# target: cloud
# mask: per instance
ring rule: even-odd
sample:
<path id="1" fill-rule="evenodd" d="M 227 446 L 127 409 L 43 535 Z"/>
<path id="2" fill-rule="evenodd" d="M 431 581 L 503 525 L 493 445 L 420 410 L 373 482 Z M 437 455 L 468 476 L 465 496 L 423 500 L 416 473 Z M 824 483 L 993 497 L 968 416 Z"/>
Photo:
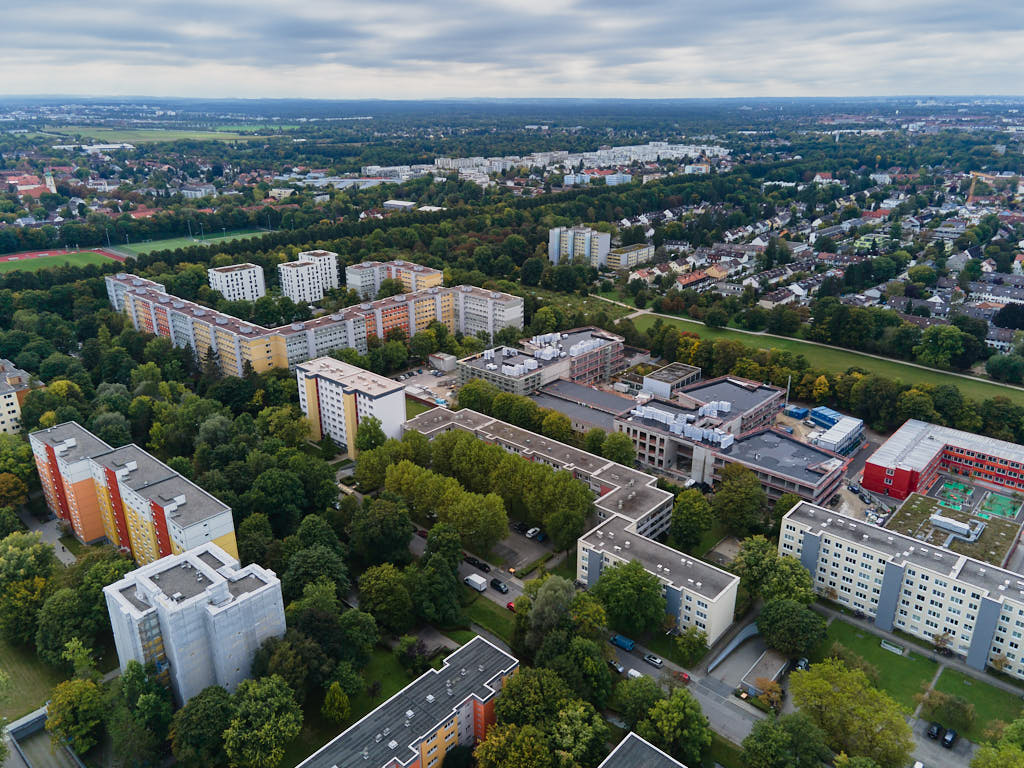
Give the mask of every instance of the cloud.
<path id="1" fill-rule="evenodd" d="M 1015 53 L 1024 49 L 1024 5 L 1013 0 L 958 2 L 947 0 L 715 0 L 434 0 L 428 3 L 411 0 L 305 0 L 296 3 L 277 0 L 137 0 L 84 4 L 76 0 L 22 3 L 5 11 L 5 27 L 18 31 L 0 44 L 0 92 L 11 94 L 58 93 L 233 97 L 419 98 L 465 96 L 632 97 L 799 96 L 840 96 L 950 93 L 1019 94 L 1023 89 Z"/>

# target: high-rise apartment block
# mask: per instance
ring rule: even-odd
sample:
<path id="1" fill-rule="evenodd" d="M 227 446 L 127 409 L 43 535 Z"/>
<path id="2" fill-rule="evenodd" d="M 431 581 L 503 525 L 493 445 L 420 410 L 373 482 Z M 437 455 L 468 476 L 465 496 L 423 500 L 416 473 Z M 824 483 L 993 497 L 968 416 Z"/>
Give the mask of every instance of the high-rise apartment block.
<path id="1" fill-rule="evenodd" d="M 329 357 L 323 357 L 297 365 L 296 370 L 300 406 L 311 425 L 311 437 L 317 441 L 327 434 L 339 446 L 346 449 L 351 457 L 356 455 L 355 440 L 358 425 L 368 417 L 379 418 L 385 437 L 400 438 L 405 417 L 405 400 L 404 385 L 394 380 Z"/>
<path id="2" fill-rule="evenodd" d="M 278 265 L 279 280 L 282 293 L 296 303 L 309 303 L 321 300 L 327 291 L 339 287 L 338 253 L 320 250 L 299 253 L 296 261 L 283 263 Z"/>
<path id="3" fill-rule="evenodd" d="M 264 274 L 262 267 L 249 263 L 242 263 L 207 269 L 210 288 L 217 291 L 230 301 L 254 301 L 266 294 Z"/>
<path id="4" fill-rule="evenodd" d="M 577 261 L 591 266 L 600 267 L 606 264 L 610 246 L 610 234 L 585 227 L 557 227 L 549 230 L 549 244 L 548 251 L 549 261 L 554 264 Z"/>
<path id="5" fill-rule="evenodd" d="M 0 433 L 15 434 L 21 432 L 21 406 L 31 388 L 31 375 L 27 372 L 18 368 L 8 360 L 0 358 Z"/>
<path id="6" fill-rule="evenodd" d="M 430 669 L 299 764 L 299 768 L 340 768 L 344 766 L 364 766 L 368 768 L 440 768 L 448 752 L 456 746 L 473 747 L 485 738 L 488 730 L 495 722 L 494 707 L 505 680 L 518 669 L 519 661 L 478 635 L 447 657 L 439 669 Z"/>
<path id="7" fill-rule="evenodd" d="M 620 247 L 609 250 L 606 259 L 606 266 L 612 270 L 631 269 L 638 265 L 651 261 L 654 257 L 655 249 L 653 245 L 644 243 Z"/>
<path id="8" fill-rule="evenodd" d="M 177 702 L 182 705 L 209 685 L 220 685 L 231 691 L 249 675 L 254 653 L 267 638 L 283 636 L 286 629 L 280 580 L 273 572 L 253 563 L 240 569 L 238 560 L 210 542 L 191 551 L 142 566 L 104 589 L 106 601 L 121 670 L 133 659 L 145 665 L 152 662 L 172 691 Z"/>
<path id="9" fill-rule="evenodd" d="M 114 449 L 75 422 L 68 422 L 31 433 L 29 437 L 47 504 L 52 512 L 70 525 L 76 537 L 85 544 L 106 538 L 142 565 L 213 541 L 232 556 L 238 555 L 231 509 L 209 494 L 134 444 Z"/>
<path id="10" fill-rule="evenodd" d="M 371 299 L 376 296 L 384 279 L 398 280 L 402 284 L 404 292 L 412 292 L 443 285 L 443 271 L 400 260 L 386 262 L 368 261 L 348 266 L 346 270 L 346 283 L 349 288 L 356 291 L 363 299 Z"/>
<path id="11" fill-rule="evenodd" d="M 444 325 L 452 332 L 474 335 L 481 331 L 490 336 L 508 326 L 523 328 L 523 298 L 467 285 L 445 288 L 435 287 L 353 306 L 332 314 L 273 328 L 259 326 L 167 294 L 163 285 L 134 275 L 119 273 L 105 278 L 110 303 L 115 309 L 126 313 L 137 330 L 169 338 L 176 346 L 192 348 L 201 359 L 212 349 L 224 375 L 242 376 L 247 365 L 259 373 L 274 367 L 289 368 L 337 349 L 352 348 L 365 355 L 369 336 L 384 338 L 389 330 L 396 328 L 411 336 L 435 321 Z"/>

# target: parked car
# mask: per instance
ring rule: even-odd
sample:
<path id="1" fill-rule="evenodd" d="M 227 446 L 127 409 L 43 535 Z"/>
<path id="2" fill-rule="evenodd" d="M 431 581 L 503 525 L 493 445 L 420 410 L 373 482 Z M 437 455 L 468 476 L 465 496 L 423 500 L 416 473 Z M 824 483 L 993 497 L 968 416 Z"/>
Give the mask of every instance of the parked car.
<path id="1" fill-rule="evenodd" d="M 953 650 L 947 647 L 937 647 L 935 650 L 938 654 L 946 657 L 950 657 L 954 656 Z"/>
<path id="2" fill-rule="evenodd" d="M 486 580 L 475 574 L 471 574 L 463 578 L 464 583 L 471 588 L 479 592 L 483 592 L 486 590 L 487 584 Z"/>
<path id="3" fill-rule="evenodd" d="M 848 490 L 856 494 L 860 492 L 860 488 L 858 484 L 854 483 L 849 483 L 847 486 Z"/>
<path id="4" fill-rule="evenodd" d="M 635 641 L 627 637 L 617 634 L 615 634 L 610 637 L 609 642 L 614 645 L 627 651 L 632 651 L 635 646 Z"/>
<path id="5" fill-rule="evenodd" d="M 516 610 L 514 601 L 510 601 L 506 603 L 506 608 L 514 613 Z"/>
<path id="6" fill-rule="evenodd" d="M 861 619 L 865 619 L 866 615 L 863 611 L 859 610 L 855 610 L 853 613 L 854 618 Z"/>
<path id="7" fill-rule="evenodd" d="M 538 533 L 540 533 L 540 529 L 538 527 L 534 527 L 527 530 L 525 534 L 526 538 L 531 539 L 537 536 Z"/>
<path id="8" fill-rule="evenodd" d="M 867 494 L 863 492 L 859 493 L 859 497 L 864 503 L 869 505 L 873 503 L 873 499 Z"/>
<path id="9" fill-rule="evenodd" d="M 794 666 L 795 669 L 801 671 L 805 671 L 809 669 L 809 660 L 805 657 L 801 657 L 803 658 L 798 659 Z"/>
<path id="10" fill-rule="evenodd" d="M 544 542 L 547 538 L 546 534 L 542 531 L 539 531 L 535 537 L 536 541 L 540 542 Z"/>
<path id="11" fill-rule="evenodd" d="M 513 530 L 520 534 L 525 535 L 529 528 L 528 524 L 521 522 L 516 522 L 511 526 Z"/>
<path id="12" fill-rule="evenodd" d="M 624 674 L 625 670 L 624 666 L 615 659 L 610 659 L 608 662 L 609 666 L 619 675 Z"/>
<path id="13" fill-rule="evenodd" d="M 485 573 L 490 573 L 491 569 L 489 565 L 483 561 L 477 560 L 475 566 L 480 570 Z"/>
<path id="14" fill-rule="evenodd" d="M 468 564 L 475 567 L 479 566 L 480 562 L 476 557 L 472 555 L 467 554 L 463 556 L 463 561 Z"/>
<path id="15" fill-rule="evenodd" d="M 927 729 L 926 734 L 929 739 L 936 740 L 940 738 L 944 735 L 945 729 L 937 722 L 932 722 Z"/>
<path id="16" fill-rule="evenodd" d="M 627 672 L 627 677 L 631 679 L 638 679 L 644 677 L 642 673 L 637 670 L 631 668 Z"/>
<path id="17" fill-rule="evenodd" d="M 948 729 L 943 736 L 941 742 L 942 746 L 948 749 L 953 747 L 958 737 L 956 730 Z"/>
<path id="18" fill-rule="evenodd" d="M 424 529 L 417 529 L 416 531 L 416 535 L 424 539 L 428 538 L 428 531 Z"/>
<path id="19" fill-rule="evenodd" d="M 661 668 L 663 665 L 663 660 L 655 655 L 649 653 L 644 655 L 643 660 L 647 663 L 657 668 Z"/>
<path id="20" fill-rule="evenodd" d="M 503 582 L 499 579 L 495 578 L 490 580 L 490 586 L 498 591 L 503 594 L 507 594 L 509 590 L 508 586 Z"/>

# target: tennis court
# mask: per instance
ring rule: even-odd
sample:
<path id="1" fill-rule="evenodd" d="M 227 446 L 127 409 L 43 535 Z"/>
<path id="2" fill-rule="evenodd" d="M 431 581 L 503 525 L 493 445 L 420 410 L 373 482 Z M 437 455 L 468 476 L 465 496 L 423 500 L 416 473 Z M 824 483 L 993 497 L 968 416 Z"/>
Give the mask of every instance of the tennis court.
<path id="1" fill-rule="evenodd" d="M 1020 503 L 1013 499 L 990 490 L 982 500 L 979 506 L 978 511 L 979 516 L 985 516 L 980 513 L 985 513 L 988 515 L 996 515 L 1006 518 L 1015 518 L 1020 508 Z"/>

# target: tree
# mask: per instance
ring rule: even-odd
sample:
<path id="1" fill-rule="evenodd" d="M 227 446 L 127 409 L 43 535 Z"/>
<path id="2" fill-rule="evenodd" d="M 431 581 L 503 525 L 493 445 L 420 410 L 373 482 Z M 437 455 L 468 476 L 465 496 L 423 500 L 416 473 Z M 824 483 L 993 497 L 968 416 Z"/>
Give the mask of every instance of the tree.
<path id="1" fill-rule="evenodd" d="M 371 614 L 379 626 L 395 634 L 401 633 L 411 626 L 413 615 L 412 600 L 403 574 L 392 564 L 386 563 L 368 569 L 360 576 L 359 583 L 360 607 Z"/>
<path id="2" fill-rule="evenodd" d="M 768 499 L 757 478 L 752 471 L 740 464 L 729 464 L 722 470 L 722 481 L 712 500 L 712 506 L 716 516 L 734 535 L 742 537 L 748 535 L 759 527 L 763 521 L 762 511 Z"/>
<path id="3" fill-rule="evenodd" d="M 356 451 L 360 452 L 377 448 L 384 444 L 387 438 L 383 431 L 380 419 L 370 416 L 362 419 L 357 428 L 355 443 Z"/>
<path id="4" fill-rule="evenodd" d="M 755 723 L 750 733 L 743 741 L 743 765 L 747 768 L 817 768 L 831 756 L 824 732 L 806 715 L 801 712 L 774 718 L 761 719 Z"/>
<path id="5" fill-rule="evenodd" d="M 243 520 L 238 527 L 237 536 L 237 545 L 242 564 L 256 563 L 266 565 L 265 561 L 268 547 L 275 538 L 267 515 L 262 513 L 253 513 Z"/>
<path id="6" fill-rule="evenodd" d="M 10 507 L 0 507 L 0 541 L 12 533 L 22 531 L 24 527 L 14 509 Z"/>
<path id="7" fill-rule="evenodd" d="M 570 419 L 563 414 L 553 410 L 546 412 L 541 424 L 541 433 L 554 440 L 564 443 L 571 443 L 574 433 Z"/>
<path id="8" fill-rule="evenodd" d="M 472 493 L 462 493 L 448 510 L 444 518 L 458 529 L 464 547 L 478 553 L 488 553 L 493 546 L 508 535 L 508 519 L 504 504 L 500 496 L 495 493 L 483 495 Z"/>
<path id="9" fill-rule="evenodd" d="M 620 713 L 629 729 L 634 730 L 639 722 L 645 719 L 653 706 L 664 698 L 664 694 L 659 684 L 646 675 L 635 678 L 628 678 L 620 682 L 616 690 L 616 699 L 618 703 Z"/>
<path id="10" fill-rule="evenodd" d="M 607 435 L 603 443 L 601 452 L 603 457 L 611 461 L 624 465 L 628 467 L 632 467 L 635 461 L 635 449 L 631 438 L 623 432 L 614 432 Z"/>
<path id="11" fill-rule="evenodd" d="M 60 683 L 55 687 L 49 703 L 46 730 L 59 739 L 68 742 L 77 754 L 85 754 L 99 741 L 99 735 L 107 710 L 102 690 L 98 684 L 91 680 L 75 678 Z"/>
<path id="12" fill-rule="evenodd" d="M 743 540 L 739 552 L 731 565 L 733 572 L 740 576 L 745 587 L 752 597 L 759 597 L 763 587 L 771 577 L 778 557 L 776 546 L 762 535 L 756 535 Z"/>
<path id="13" fill-rule="evenodd" d="M 32 642 L 36 634 L 38 613 L 47 597 L 49 583 L 47 579 L 37 576 L 32 578 L 9 583 L 0 596 L 0 631 L 8 642 L 23 645 Z"/>
<path id="14" fill-rule="evenodd" d="M 414 528 L 404 507 L 392 501 L 381 499 L 375 499 L 355 510 L 349 529 L 349 539 L 353 553 L 365 564 L 375 564 L 384 562 L 405 563 L 410 559 L 409 544 Z"/>
<path id="15" fill-rule="evenodd" d="M 913 350 L 919 362 L 926 365 L 942 368 L 949 368 L 953 359 L 961 355 L 964 350 L 964 333 L 958 328 L 952 325 L 937 325 L 926 328 L 922 334 L 921 343 Z"/>
<path id="16" fill-rule="evenodd" d="M 773 506 L 772 515 L 772 520 L 776 530 L 780 524 L 783 517 L 797 504 L 801 501 L 800 497 L 791 493 L 786 493 L 779 497 Z"/>
<path id="17" fill-rule="evenodd" d="M 691 549 L 699 544 L 704 534 L 711 529 L 714 523 L 714 515 L 711 505 L 699 490 L 691 488 L 683 491 L 678 495 L 673 509 L 669 531 L 670 537 L 675 546 L 687 550 Z"/>
<path id="18" fill-rule="evenodd" d="M 83 637 L 89 630 L 83 626 L 83 613 L 78 593 L 70 588 L 62 588 L 53 593 L 45 600 L 38 613 L 36 621 L 37 628 L 35 637 L 37 653 L 45 662 L 59 667 L 64 664 L 63 653 L 66 643 L 76 637 L 91 644 L 91 633 Z"/>
<path id="19" fill-rule="evenodd" d="M 758 629 L 768 646 L 790 656 L 804 656 L 819 644 L 824 637 L 826 626 L 825 619 L 796 600 L 783 599 L 765 604 L 757 620 Z"/>
<path id="20" fill-rule="evenodd" d="M 656 702 L 645 719 L 639 723 L 637 730 L 639 735 L 687 765 L 700 765 L 712 741 L 712 732 L 697 700 L 684 688 L 676 688 L 668 698 Z"/>
<path id="21" fill-rule="evenodd" d="M 551 669 L 522 667 L 504 683 L 502 693 L 495 706 L 495 713 L 499 723 L 524 726 L 532 724 L 552 722 L 564 705 L 573 698 L 570 690 L 564 681 Z"/>
<path id="22" fill-rule="evenodd" d="M 553 575 L 544 579 L 537 591 L 528 615 L 529 626 L 525 639 L 527 653 L 535 653 L 549 633 L 565 621 L 576 593 L 574 585 L 567 579 Z"/>
<path id="23" fill-rule="evenodd" d="M 598 428 L 594 428 L 587 431 L 584 436 L 583 445 L 583 449 L 591 454 L 602 455 L 603 443 L 607 436 L 604 430 Z"/>
<path id="24" fill-rule="evenodd" d="M 234 710 L 234 706 L 230 695 L 222 686 L 214 685 L 206 688 L 187 702 L 174 716 L 171 723 L 170 733 L 172 753 L 179 763 L 187 768 L 223 768 L 228 764 L 225 758 L 223 734 L 230 725 Z"/>
<path id="25" fill-rule="evenodd" d="M 974 723 L 976 716 L 974 705 L 962 697 L 932 689 L 926 689 L 924 693 L 919 694 L 915 697 L 921 705 L 921 711 L 928 719 L 942 722 L 946 727 L 961 731 L 969 730 Z"/>
<path id="26" fill-rule="evenodd" d="M 225 752 L 231 765 L 240 768 L 274 768 L 283 759 L 285 746 L 299 734 L 302 724 L 302 712 L 291 690 L 281 677 L 274 675 L 256 680 L 248 679 L 241 682 L 233 699 L 235 713 L 223 735 Z"/>
<path id="27" fill-rule="evenodd" d="M 820 404 L 826 402 L 830 394 L 830 388 L 828 378 L 824 375 L 820 375 L 814 382 L 812 393 L 815 402 Z"/>
<path id="28" fill-rule="evenodd" d="M 685 666 L 691 666 L 701 659 L 708 650 L 707 639 L 707 632 L 692 624 L 676 637 L 676 647 L 685 661 Z"/>
<path id="29" fill-rule="evenodd" d="M 0 506 L 4 507 L 19 506 L 27 501 L 28 493 L 28 488 L 24 481 L 12 473 L 2 472 L 0 475 Z"/>
<path id="30" fill-rule="evenodd" d="M 566 753 L 581 767 L 591 768 L 599 763 L 606 750 L 605 744 L 611 732 L 603 718 L 593 705 L 584 701 L 576 700 L 569 703 L 560 710 L 555 721 L 549 725 L 548 730 L 551 745 L 555 750 Z"/>
<path id="31" fill-rule="evenodd" d="M 639 634 L 658 628 L 663 620 L 666 612 L 666 604 L 658 578 L 644 569 L 640 563 L 634 560 L 624 564 L 619 564 L 603 569 L 592 591 L 604 606 L 612 626 L 626 633 Z"/>
<path id="32" fill-rule="evenodd" d="M 24 482 L 28 483 L 35 469 L 35 464 L 31 447 L 28 442 L 22 439 L 18 435 L 6 434 L 0 434 L 0 474 L 9 473 L 14 475 Z"/>
<path id="33" fill-rule="evenodd" d="M 799 561 L 792 557 L 787 556 L 776 558 L 767 580 L 761 587 L 761 596 L 766 603 L 783 599 L 795 600 L 806 605 L 813 603 L 816 598 L 812 578 L 809 572 Z"/>
<path id="34" fill-rule="evenodd" d="M 350 717 L 351 709 L 348 695 L 342 689 L 338 681 L 333 681 L 325 695 L 325 699 L 321 711 L 322 716 L 333 723 L 338 724 L 345 722 Z"/>
<path id="35" fill-rule="evenodd" d="M 343 656 L 343 661 L 348 661 L 360 668 L 365 666 L 374 647 L 380 639 L 380 635 L 376 621 L 372 615 L 364 611 L 352 609 L 343 613 L 339 621 L 339 631 Z"/>
<path id="36" fill-rule="evenodd" d="M 790 689 L 795 705 L 823 730 L 831 748 L 855 756 L 870 757 L 882 768 L 901 768 L 909 761 L 914 742 L 910 727 L 906 722 L 899 704 L 885 693 L 873 687 L 861 671 L 848 669 L 841 661 L 825 659 L 804 671 L 795 671 L 790 678 Z"/>
<path id="37" fill-rule="evenodd" d="M 543 732 L 533 725 L 497 725 L 488 732 L 487 738 L 474 750 L 478 768 L 554 768 L 551 750 Z"/>
<path id="38" fill-rule="evenodd" d="M 328 579 L 336 585 L 337 594 L 344 595 L 348 593 L 350 586 L 348 571 L 340 555 L 323 544 L 317 544 L 296 551 L 288 561 L 288 566 L 281 580 L 284 597 L 286 603 L 301 596 L 306 585 L 324 578 Z"/>

